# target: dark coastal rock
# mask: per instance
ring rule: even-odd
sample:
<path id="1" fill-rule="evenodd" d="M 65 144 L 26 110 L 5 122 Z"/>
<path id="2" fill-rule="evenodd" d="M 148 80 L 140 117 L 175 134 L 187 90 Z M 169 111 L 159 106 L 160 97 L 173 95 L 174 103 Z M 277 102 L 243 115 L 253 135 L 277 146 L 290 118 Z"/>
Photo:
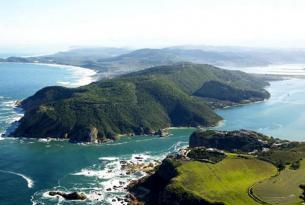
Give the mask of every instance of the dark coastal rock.
<path id="1" fill-rule="evenodd" d="M 155 135 L 157 135 L 161 137 L 165 137 L 169 135 L 168 131 L 165 129 L 159 129 L 156 133 L 155 131 Z"/>
<path id="2" fill-rule="evenodd" d="M 64 199 L 69 200 L 83 200 L 87 199 L 86 195 L 83 193 L 75 192 L 67 193 L 59 191 L 50 191 L 49 194 L 50 196 L 54 196 L 58 195 L 63 197 Z"/>
<path id="3" fill-rule="evenodd" d="M 21 102 L 22 101 L 18 100 L 16 101 L 15 101 L 14 105 L 17 107 L 21 106 Z"/>
<path id="4" fill-rule="evenodd" d="M 197 147 L 199 148 L 194 148 L 190 150 L 187 153 L 187 157 L 191 158 L 190 159 L 204 162 L 217 163 L 223 160 L 226 156 L 222 151 L 212 149 L 208 149 L 201 147 Z"/>
<path id="5" fill-rule="evenodd" d="M 137 159 L 142 163 L 135 163 L 131 162 L 121 163 L 121 170 L 125 170 L 127 175 L 132 174 L 138 172 L 142 172 L 149 173 L 153 172 L 154 168 L 155 168 L 155 164 L 153 163 L 143 163 L 141 162 L 143 158 L 141 157 L 134 157 Z M 124 183 L 123 181 L 122 183 Z"/>
<path id="6" fill-rule="evenodd" d="M 199 147 L 214 148 L 227 151 L 234 152 L 238 151 L 245 152 L 261 151 L 265 148 L 271 147 L 270 139 L 269 137 L 253 131 L 244 130 L 232 131 L 216 131 L 212 130 L 202 131 L 198 130 L 191 135 L 189 141 L 190 147 Z"/>

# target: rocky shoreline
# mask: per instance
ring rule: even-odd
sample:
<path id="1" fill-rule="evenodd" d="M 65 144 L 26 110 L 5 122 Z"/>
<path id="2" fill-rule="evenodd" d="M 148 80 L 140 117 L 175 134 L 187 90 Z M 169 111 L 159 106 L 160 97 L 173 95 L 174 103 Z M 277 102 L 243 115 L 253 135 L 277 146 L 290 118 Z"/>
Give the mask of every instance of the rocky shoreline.
<path id="1" fill-rule="evenodd" d="M 161 163 L 161 161 L 155 159 L 151 159 L 147 160 L 145 156 L 140 155 L 136 155 L 129 160 L 120 160 L 118 161 L 120 173 L 117 174 L 123 177 L 116 182 L 118 183 L 114 183 L 109 186 L 104 186 L 103 192 L 107 194 L 114 194 L 114 196 L 107 199 L 108 202 L 114 204 L 130 205 L 133 204 L 142 204 L 133 194 L 128 191 L 130 186 L 139 180 L 132 177 L 127 180 L 126 179 L 127 176 L 144 176 L 144 177 L 152 175 L 155 171 L 156 167 L 158 167 Z M 54 190 L 46 192 L 48 197 L 60 197 L 67 201 L 71 200 L 80 201 L 100 201 L 100 197 L 101 197 L 103 193 L 95 192 L 95 198 L 91 194 L 80 192 L 82 191 L 71 190 L 71 192 L 68 192 L 60 190 Z M 114 170 L 108 169 L 107 173 L 111 174 Z M 92 174 L 91 171 L 86 171 L 86 174 Z M 143 177 L 139 178 L 142 179 Z"/>
<path id="2" fill-rule="evenodd" d="M 140 189 L 138 186 L 145 183 L 148 180 L 154 175 L 160 166 L 163 166 L 165 160 L 173 160 L 177 159 L 185 161 L 189 161 L 191 159 L 187 156 L 190 150 L 189 148 L 182 148 L 177 151 L 177 152 L 167 155 L 161 162 L 159 161 L 158 160 L 156 164 L 150 164 L 148 170 L 146 166 L 141 167 L 138 167 L 140 170 L 146 172 L 147 175 L 139 179 L 130 181 L 126 188 L 126 190 L 130 193 L 126 195 L 126 200 L 128 200 L 128 205 L 144 205 L 145 203 L 145 198 L 153 191 L 148 189 L 144 187 L 140 186 Z"/>
<path id="3" fill-rule="evenodd" d="M 267 136 L 250 130 L 224 131 L 216 131 L 212 130 L 204 131 L 199 129 L 190 136 L 190 147 L 187 148 L 183 148 L 176 152 L 168 155 L 160 164 L 156 165 L 148 175 L 137 180 L 133 180 L 128 184 L 127 189 L 130 193 L 128 196 L 129 205 L 156 204 L 208 204 L 215 204 L 219 205 L 224 203 L 211 203 L 202 198 L 199 198 L 188 193 L 172 191 L 168 186 L 171 180 L 178 175 L 176 168 L 181 165 L 193 161 L 216 164 L 226 158 L 226 152 L 236 153 L 237 158 L 243 158 L 248 159 L 249 156 L 256 157 L 264 161 L 263 154 L 268 153 L 270 149 L 277 149 L 277 147 L 286 146 L 293 146 L 294 144 L 287 141 L 274 138 L 270 138 Z M 170 200 L 175 198 L 175 203 Z M 275 165 L 277 163 L 271 163 Z"/>
<path id="4" fill-rule="evenodd" d="M 109 157 L 105 157 L 100 160 L 107 160 L 113 164 L 101 175 L 109 174 L 116 178 L 115 182 L 109 183 L 103 186 L 101 192 L 94 192 L 95 198 L 90 195 L 91 193 L 70 192 L 70 193 L 57 190 L 48 192 L 49 197 L 59 196 L 66 200 L 71 200 L 100 201 L 102 197 L 103 193 L 112 195 L 106 201 L 112 204 L 132 205 L 155 204 L 168 204 L 169 198 L 176 197 L 178 205 L 181 201 L 197 204 L 209 204 L 202 198 L 191 195 L 183 195 L 189 193 L 183 192 L 179 193 L 178 199 L 173 191 L 165 187 L 170 184 L 172 179 L 178 176 L 177 167 L 194 161 L 206 163 L 215 164 L 225 159 L 227 155 L 225 152 L 236 153 L 236 157 L 242 159 L 249 159 L 254 158 L 261 159 L 265 161 L 272 160 L 268 154 L 270 149 L 277 150 L 277 147 L 286 147 L 295 146 L 295 143 L 288 143 L 287 141 L 269 137 L 256 132 L 247 130 L 227 131 L 201 130 L 199 129 L 190 136 L 190 147 L 178 149 L 174 151 L 166 156 L 164 155 L 158 160 L 140 154 L 134 155 L 130 158 L 117 159 Z M 97 176 L 90 170 L 83 170 L 82 173 L 89 176 Z M 276 165 L 276 161 L 271 163 Z M 116 168 L 113 167 L 114 163 Z"/>

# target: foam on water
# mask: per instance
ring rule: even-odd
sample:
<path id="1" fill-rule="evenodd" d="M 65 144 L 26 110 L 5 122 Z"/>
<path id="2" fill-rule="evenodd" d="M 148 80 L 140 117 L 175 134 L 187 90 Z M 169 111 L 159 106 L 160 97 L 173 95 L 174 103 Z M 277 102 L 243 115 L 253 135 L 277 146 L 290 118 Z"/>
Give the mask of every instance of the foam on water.
<path id="1" fill-rule="evenodd" d="M 15 65 L 18 63 L 9 63 L 5 64 L 0 64 L 3 68 L 1 77 L 3 81 L 0 81 L 0 138 L 2 149 L 1 155 L 7 153 L 11 158 L 14 163 L 3 160 L 3 166 L 0 172 L 10 174 L 19 181 L 19 177 L 25 180 L 29 188 L 35 188 L 33 180 L 29 177 L 21 173 L 13 172 L 15 166 L 22 167 L 26 173 L 30 173 L 34 177 L 37 184 L 41 185 L 40 177 L 31 172 L 31 167 L 36 165 L 29 163 L 25 165 L 25 159 L 42 146 L 46 151 L 56 149 L 56 147 L 64 147 L 64 144 L 50 142 L 47 140 L 39 140 L 41 141 L 30 139 L 20 139 L 2 136 L 2 134 L 7 134 L 15 129 L 18 125 L 17 121 L 23 116 L 22 110 L 17 107 L 18 101 L 23 99 L 33 94 L 38 90 L 46 86 L 56 85 L 58 82 L 62 85 L 72 87 L 89 84 L 95 79 L 95 71 L 78 67 L 57 65 L 47 65 L 49 66 L 58 67 L 58 69 L 51 69 L 45 66 L 38 66 L 26 64 Z M 45 197 L 40 190 L 37 195 L 33 195 L 33 203 L 39 204 L 40 200 Z M 3 180 L 2 189 L 1 194 L 5 192 L 6 185 L 9 185 L 10 181 Z M 16 152 L 11 153 L 3 148 L 7 146 L 16 148 Z M 17 155 L 21 152 L 25 152 L 29 150 L 29 155 Z M 24 188 L 22 183 L 20 183 L 20 187 L 16 187 L 16 191 Z M 90 189 L 96 185 L 88 185 L 89 189 Z M 19 146 L 25 149 L 17 149 Z M 22 192 L 24 196 L 29 194 Z M 14 143 L 18 146 L 13 147 Z M 27 147 L 31 147 L 31 149 L 27 149 Z M 75 187 L 76 191 L 79 187 Z M 29 198 L 24 198 L 22 199 L 26 200 Z M 25 72 L 26 76 L 22 74 Z M 86 194 L 90 194 L 88 191 Z M 35 145 L 32 146 L 33 142 Z M 47 187 L 42 188 L 46 189 Z"/>
<path id="2" fill-rule="evenodd" d="M 92 189 L 90 193 L 85 189 L 79 189 L 80 191 L 84 191 L 87 195 L 90 201 L 96 201 L 96 197 L 107 203 L 114 204 L 121 204 L 121 202 L 116 200 L 119 198 L 123 198 L 127 194 L 126 187 L 132 179 L 133 180 L 138 179 L 148 174 L 140 170 L 136 172 L 130 173 L 128 171 L 121 168 L 122 162 L 129 164 L 143 164 L 147 165 L 151 163 L 155 165 L 161 161 L 168 154 L 174 151 L 174 152 L 186 146 L 187 146 L 188 142 L 183 141 L 179 141 L 173 145 L 165 151 L 157 154 L 148 152 L 144 153 L 137 153 L 129 155 L 118 157 L 100 157 L 99 159 L 103 165 L 94 165 L 90 167 L 82 169 L 78 172 L 72 173 L 71 175 L 83 177 L 88 178 L 86 177 L 93 178 L 98 181 L 98 187 L 94 186 L 88 189 Z"/>
<path id="3" fill-rule="evenodd" d="M 27 183 L 28 188 L 33 188 L 34 184 L 33 180 L 30 178 L 20 173 L 14 172 L 12 171 L 0 170 L 0 172 L 10 174 L 16 175 L 22 177 Z"/>
<path id="4" fill-rule="evenodd" d="M 94 70 L 81 67 L 67 65 L 53 64 L 40 64 L 52 67 L 53 67 L 66 69 L 72 72 L 75 77 L 75 82 L 61 81 L 56 82 L 61 85 L 72 87 L 76 87 L 86 85 L 96 80 L 96 74 L 97 74 Z"/>
<path id="5" fill-rule="evenodd" d="M 15 108 L 16 106 L 17 101 L 15 100 L 9 100 L 7 101 L 3 101 L 1 104 L 1 105 L 6 107 Z"/>
<path id="6" fill-rule="evenodd" d="M 180 150 L 178 149 L 184 148 L 188 146 L 188 142 L 182 141 L 178 141 L 177 143 L 172 145 L 168 150 L 169 151 L 168 153 L 176 152 Z"/>
<path id="7" fill-rule="evenodd" d="M 18 125 L 17 121 L 18 121 L 23 117 L 23 113 L 22 109 L 18 108 L 17 106 L 20 99 L 12 98 L 8 96 L 6 97 L 1 95 L 0 98 L 0 134 L 8 134 L 15 130 Z M 41 65 L 50 67 L 54 67 L 67 70 L 72 73 L 72 77 L 70 76 L 68 81 L 63 81 L 57 82 L 58 84 L 69 87 L 75 87 L 85 85 L 90 83 L 94 81 L 96 76 L 96 72 L 92 70 L 80 67 L 74 66 L 63 65 L 51 64 L 41 64 Z M 40 65 L 36 63 L 32 65 Z M 14 63 L 17 64 L 23 64 L 21 63 Z M 56 84 L 56 82 L 53 83 Z M 9 65 L 11 64 L 6 64 Z"/>
<path id="8" fill-rule="evenodd" d="M 47 138 L 41 138 L 37 140 L 39 141 L 37 142 L 47 143 L 51 141 L 51 139 Z"/>
<path id="9" fill-rule="evenodd" d="M 157 160 L 161 160 L 166 156 L 167 152 L 159 154 L 153 154 L 148 152 L 146 153 L 137 153 L 129 155 L 125 155 L 120 157 L 100 157 L 101 164 L 95 164 L 89 167 L 81 169 L 79 172 L 71 173 L 71 176 L 75 176 L 89 179 L 92 178 L 92 182 L 87 184 L 87 186 L 83 184 L 81 187 L 74 187 L 68 190 L 62 187 L 55 187 L 50 190 L 63 190 L 67 192 L 77 191 L 85 193 L 88 198 L 88 204 L 127 204 L 127 202 L 122 202 L 117 200 L 117 198 L 123 199 L 127 193 L 126 187 L 131 180 L 138 179 L 148 174 L 142 171 L 138 171 L 133 173 L 129 173 L 121 167 L 123 161 L 124 163 L 139 164 L 147 164 L 152 163 L 156 165 Z M 49 190 L 45 190 L 42 192 L 37 192 L 33 198 L 33 202 L 37 203 L 45 200 L 52 200 L 50 201 L 58 200 L 58 198 L 51 197 L 47 194 Z M 181 146 L 181 142 L 179 142 L 175 147 Z M 60 201 L 55 201 L 60 204 Z"/>
<path id="10" fill-rule="evenodd" d="M 100 157 L 99 160 L 110 161 L 114 161 L 120 159 L 117 157 Z"/>
<path id="11" fill-rule="evenodd" d="M 130 142 L 123 142 L 119 143 L 107 143 L 104 145 L 109 146 L 116 146 L 124 144 L 128 144 Z"/>
<path id="12" fill-rule="evenodd" d="M 63 86 L 67 86 L 70 85 L 70 82 L 66 81 L 59 81 L 56 83 Z"/>
<path id="13" fill-rule="evenodd" d="M 2 97 L 1 99 L 0 97 L 0 129 L 1 135 L 4 134 L 8 134 L 14 130 L 18 124 L 17 121 L 18 121 L 22 118 L 23 114 L 21 109 L 17 107 L 17 100 L 13 100 L 9 98 Z"/>

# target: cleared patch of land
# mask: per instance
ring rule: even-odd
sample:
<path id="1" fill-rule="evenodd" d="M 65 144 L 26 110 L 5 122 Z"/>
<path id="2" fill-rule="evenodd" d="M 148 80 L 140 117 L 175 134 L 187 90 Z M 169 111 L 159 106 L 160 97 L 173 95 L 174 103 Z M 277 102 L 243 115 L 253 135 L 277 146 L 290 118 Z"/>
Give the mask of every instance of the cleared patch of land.
<path id="1" fill-rule="evenodd" d="M 248 194 L 248 188 L 254 184 L 265 179 L 267 179 L 277 173 L 276 167 L 269 163 L 256 159 L 247 159 L 230 156 L 232 157 L 227 158 L 216 164 L 202 163 L 194 161 L 186 163 L 178 167 L 179 175 L 173 181 L 174 187 L 179 187 L 210 202 L 222 202 L 228 205 L 255 205 L 260 204 L 253 200 Z"/>
<path id="2" fill-rule="evenodd" d="M 302 204 L 302 200 L 298 197 L 301 195 L 302 191 L 298 186 L 305 183 L 305 160 L 302 160 L 300 164 L 300 168 L 296 170 L 291 170 L 288 166 L 285 170 L 281 171 L 279 175 L 271 178 L 260 183 L 253 187 L 254 194 L 262 200 L 266 202 L 271 204 L 290 205 Z"/>

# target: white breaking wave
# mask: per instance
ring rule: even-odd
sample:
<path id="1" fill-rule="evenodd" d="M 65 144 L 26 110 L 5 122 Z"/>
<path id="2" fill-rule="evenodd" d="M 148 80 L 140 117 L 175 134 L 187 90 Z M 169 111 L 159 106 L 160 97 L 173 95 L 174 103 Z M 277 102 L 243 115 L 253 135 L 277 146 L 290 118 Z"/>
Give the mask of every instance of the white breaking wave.
<path id="1" fill-rule="evenodd" d="M 118 156 L 102 156 L 98 158 L 101 162 L 81 169 L 68 175 L 67 177 L 75 177 L 85 179 L 83 183 L 84 184 L 74 183 L 73 187 L 69 182 L 68 187 L 64 187 L 65 182 L 61 180 L 62 181 L 58 183 L 60 187 L 54 187 L 48 190 L 42 190 L 34 194 L 32 202 L 38 204 L 46 201 L 59 204 L 63 204 L 58 197 L 51 197 L 48 195 L 48 191 L 53 190 L 63 190 L 66 192 L 78 191 L 84 193 L 88 198 L 86 202 L 89 204 L 128 204 L 123 201 L 127 193 L 126 188 L 130 182 L 130 181 L 135 180 L 148 175 L 140 168 L 133 171 L 125 166 L 156 166 L 170 153 L 178 150 L 188 145 L 188 141 L 178 141 L 171 146 L 157 153 L 153 152 L 146 152 L 134 153 Z M 148 139 L 144 139 L 145 142 Z"/>
<path id="2" fill-rule="evenodd" d="M 67 81 L 58 81 L 57 83 L 63 86 L 67 86 L 72 83 L 69 82 Z"/>
<path id="3" fill-rule="evenodd" d="M 178 142 L 174 144 L 169 148 L 168 149 L 169 153 L 174 152 L 180 151 L 178 150 L 180 149 L 188 146 L 188 142 L 184 141 L 178 141 Z"/>
<path id="4" fill-rule="evenodd" d="M 112 161 L 119 160 L 119 158 L 117 157 L 100 157 L 99 160 Z"/>
<path id="5" fill-rule="evenodd" d="M 17 101 L 15 100 L 8 100 L 10 101 L 5 101 L 0 104 L 5 107 L 15 108 L 16 106 Z"/>
<path id="6" fill-rule="evenodd" d="M 28 188 L 32 188 L 34 185 L 34 181 L 30 178 L 20 173 L 9 171 L 4 170 L 0 170 L 0 172 L 5 173 L 16 175 L 21 177 L 25 180 L 26 180 Z"/>
<path id="7" fill-rule="evenodd" d="M 47 143 L 51 141 L 51 139 L 43 138 L 41 138 L 36 141 L 40 142 Z"/>
<path id="8" fill-rule="evenodd" d="M 106 146 L 115 146 L 125 144 L 131 143 L 129 142 L 123 142 L 119 143 L 115 142 L 116 143 L 105 143 Z"/>
<path id="9" fill-rule="evenodd" d="M 10 124 L 11 124 L 19 120 L 23 117 L 23 114 L 21 113 L 13 113 L 11 116 L 4 118 L 1 120 L 0 121 L 4 120 L 5 123 Z"/>
<path id="10" fill-rule="evenodd" d="M 61 81 L 57 83 L 62 85 L 72 87 L 76 87 L 86 85 L 96 80 L 96 74 L 97 74 L 94 70 L 86 68 L 68 65 L 52 64 L 34 63 L 36 64 L 45 65 L 47 66 L 59 68 L 66 69 L 72 72 L 74 77 L 76 77 L 76 81 L 72 82 Z"/>
<path id="11" fill-rule="evenodd" d="M 127 170 L 122 169 L 122 164 L 120 163 L 135 164 L 133 165 L 140 164 L 147 165 L 151 163 L 155 165 L 158 163 L 158 160 L 162 160 L 166 155 L 154 155 L 148 152 L 142 153 L 136 153 L 129 155 L 125 155 L 118 157 L 100 157 L 99 160 L 103 161 L 104 166 L 93 166 L 82 169 L 78 172 L 70 174 L 76 176 L 90 177 L 94 177 L 97 183 L 95 188 L 91 187 L 87 190 L 82 189 L 78 188 L 77 190 L 84 191 L 88 197 L 89 200 L 93 202 L 98 199 L 106 203 L 113 204 L 121 204 L 121 202 L 115 199 L 118 197 L 123 198 L 127 194 L 126 187 L 131 180 L 135 180 L 148 174 L 140 170 L 131 173 Z"/>

